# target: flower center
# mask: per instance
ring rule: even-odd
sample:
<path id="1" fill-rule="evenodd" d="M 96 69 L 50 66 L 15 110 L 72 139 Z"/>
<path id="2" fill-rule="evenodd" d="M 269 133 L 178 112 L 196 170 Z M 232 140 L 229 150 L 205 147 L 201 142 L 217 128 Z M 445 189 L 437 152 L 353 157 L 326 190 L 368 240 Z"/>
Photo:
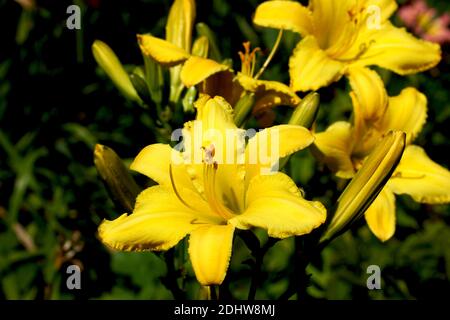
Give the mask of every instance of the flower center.
<path id="1" fill-rule="evenodd" d="M 373 45 L 375 42 L 376 41 L 372 39 L 369 43 L 363 43 L 360 45 L 358 53 L 356 53 L 353 57 L 347 58 L 334 58 L 337 60 L 342 62 L 346 62 L 348 63 L 353 62 L 359 59 L 367 52 L 371 45 Z"/>
<path id="2" fill-rule="evenodd" d="M 233 212 L 223 204 L 221 198 L 217 195 L 216 190 L 216 176 L 218 168 L 218 163 L 214 159 L 215 152 L 215 148 L 213 144 L 209 145 L 211 146 L 204 148 L 204 160 L 203 171 L 204 183 L 205 197 L 211 209 L 214 212 L 222 217 L 223 219 L 228 220 L 234 217 Z"/>
<path id="3" fill-rule="evenodd" d="M 368 20 L 370 17 L 369 9 L 365 7 L 359 0 L 355 5 L 347 11 L 349 21 L 347 21 L 339 37 L 334 44 L 327 48 L 326 50 L 329 56 L 334 59 L 343 62 L 352 62 L 359 59 L 369 48 L 374 42 L 373 40 L 360 44 L 358 52 L 350 57 L 345 57 L 351 54 L 350 53 L 361 34 L 363 27 L 368 25 Z"/>

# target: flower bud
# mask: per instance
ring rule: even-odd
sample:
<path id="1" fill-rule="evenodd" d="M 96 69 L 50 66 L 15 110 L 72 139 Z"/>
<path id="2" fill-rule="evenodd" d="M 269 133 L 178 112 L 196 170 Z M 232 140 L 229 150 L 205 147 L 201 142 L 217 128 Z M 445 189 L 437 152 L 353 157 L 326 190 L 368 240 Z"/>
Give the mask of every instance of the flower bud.
<path id="1" fill-rule="evenodd" d="M 134 180 L 130 173 L 113 149 L 99 144 L 96 144 L 94 152 L 94 162 L 98 172 L 115 204 L 121 207 L 125 212 L 132 213 L 137 195 L 141 192 L 141 190 Z"/>
<path id="2" fill-rule="evenodd" d="M 169 13 L 168 20 L 166 26 L 166 40 L 170 42 L 178 47 L 183 49 L 187 52 L 190 53 L 192 38 L 193 23 L 194 23 L 196 13 L 195 2 L 194 0 L 175 0 L 172 5 Z"/>
<path id="3" fill-rule="evenodd" d="M 254 106 L 255 100 L 255 95 L 254 93 L 246 92 L 239 100 L 236 104 L 234 108 L 234 121 L 239 128 L 242 125 Z"/>
<path id="4" fill-rule="evenodd" d="M 105 43 L 99 40 L 95 40 L 92 46 L 92 52 L 95 59 L 98 64 L 104 71 L 113 82 L 115 85 L 128 99 L 139 102 L 141 101 L 127 73 L 118 58 L 109 46 Z"/>
<path id="5" fill-rule="evenodd" d="M 361 217 L 378 195 L 389 179 L 397 166 L 402 156 L 405 146 L 406 133 L 399 131 L 390 131 L 377 145 L 368 157 L 364 162 L 361 168 L 345 189 L 337 201 L 332 219 L 322 237 L 320 242 L 330 241 L 342 233 L 349 229 L 352 223 Z"/>
<path id="6" fill-rule="evenodd" d="M 289 124 L 294 125 L 299 125 L 309 129 L 311 128 L 317 116 L 319 108 L 320 102 L 320 97 L 318 93 L 312 92 L 305 97 L 295 109 L 289 121 Z"/>
<path id="7" fill-rule="evenodd" d="M 222 57 L 219 48 L 217 44 L 217 39 L 213 31 L 204 23 L 197 23 L 196 26 L 196 30 L 199 35 L 207 37 L 210 47 L 210 58 L 216 61 L 221 61 Z"/>
<path id="8" fill-rule="evenodd" d="M 198 38 L 197 38 L 194 43 L 193 45 L 192 52 L 193 55 L 198 56 L 204 58 L 208 58 L 209 48 L 209 41 L 207 37 L 203 36 L 202 36 Z"/>
<path id="9" fill-rule="evenodd" d="M 186 92 L 182 101 L 183 109 L 185 113 L 194 113 L 195 109 L 194 108 L 194 103 L 197 97 L 198 91 L 196 87 L 195 86 L 191 86 L 193 87 L 188 88 Z"/>

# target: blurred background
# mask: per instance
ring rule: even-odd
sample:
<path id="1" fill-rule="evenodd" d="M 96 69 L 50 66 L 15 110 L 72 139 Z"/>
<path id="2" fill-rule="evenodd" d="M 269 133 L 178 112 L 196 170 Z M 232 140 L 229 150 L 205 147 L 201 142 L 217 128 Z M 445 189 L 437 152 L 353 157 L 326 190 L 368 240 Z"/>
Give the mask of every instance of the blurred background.
<path id="1" fill-rule="evenodd" d="M 150 114 L 137 105 L 123 98 L 92 58 L 91 45 L 96 38 L 106 42 L 126 65 L 139 65 L 142 61 L 135 34 L 149 32 L 163 38 L 165 24 L 171 1 L 155 0 L 127 1 L 81 0 L 77 1 L 23 0 L 0 0 L 0 29 L 2 35 L 0 49 L 0 299 L 172 299 L 173 295 L 165 286 L 171 274 L 160 254 L 111 252 L 99 242 L 96 236 L 97 227 L 103 218 L 113 219 L 121 214 L 109 198 L 93 163 L 93 150 L 96 142 L 112 147 L 127 164 L 145 146 L 155 141 L 154 133 L 148 128 Z M 307 291 L 312 298 L 327 299 L 405 299 L 450 297 L 450 206 L 419 205 L 406 196 L 397 198 L 397 230 L 393 239 L 383 244 L 373 236 L 363 221 L 330 245 L 308 270 L 313 276 Z M 450 70 L 449 45 L 443 41 L 443 59 L 439 66 L 423 74 L 404 77 L 380 70 L 390 95 L 397 95 L 405 86 L 415 86 L 429 98 L 428 123 L 415 143 L 425 148 L 431 158 L 445 167 L 449 167 Z M 257 29 L 251 24 L 251 16 L 260 1 L 197 0 L 197 21 L 207 23 L 217 34 L 222 55 L 233 59 L 235 69 L 240 68 L 237 52 L 246 40 L 268 52 L 277 36 L 277 31 Z M 285 239 L 271 248 L 264 259 L 262 283 L 256 297 L 262 299 L 276 299 L 286 290 L 292 270 L 293 239 Z M 312 197 L 320 199 L 329 205 L 336 196 L 337 181 L 323 168 L 318 169 L 314 158 L 306 150 L 294 156 L 288 169 L 296 182 Z M 322 101 L 317 130 L 321 131 L 330 123 L 348 118 L 351 112 L 347 80 L 343 80 L 320 91 Z M 248 292 L 251 273 L 248 250 L 238 242 L 226 283 L 230 285 L 228 298 L 245 299 Z M 264 77 L 289 83 L 287 69 L 289 55 L 299 38 L 287 32 L 280 50 Z M 82 271 L 82 290 L 68 290 L 66 286 L 66 267 L 72 264 L 78 264 Z M 382 290 L 368 291 L 366 285 L 368 265 L 380 265 L 382 272 Z M 73 3 L 81 7 L 81 30 L 66 29 L 67 7 Z M 188 267 L 182 276 L 188 297 L 196 298 L 198 288 Z M 428 4 L 442 14 L 450 12 L 450 2 L 429 0 Z M 283 122 L 291 110 L 280 107 L 276 122 Z M 393 20 L 398 26 L 404 23 L 396 15 Z M 145 184 L 145 178 L 136 176 L 139 182 Z"/>

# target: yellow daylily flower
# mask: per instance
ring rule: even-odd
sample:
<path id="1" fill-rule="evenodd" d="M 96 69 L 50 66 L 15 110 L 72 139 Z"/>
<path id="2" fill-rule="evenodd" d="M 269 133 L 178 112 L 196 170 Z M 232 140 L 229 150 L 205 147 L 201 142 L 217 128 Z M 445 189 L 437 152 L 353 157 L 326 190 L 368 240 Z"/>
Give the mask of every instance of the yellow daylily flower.
<path id="1" fill-rule="evenodd" d="M 351 94 L 354 108 L 354 123 L 342 122 L 333 123 L 325 132 L 317 133 L 313 151 L 317 158 L 324 163 L 341 178 L 351 178 L 360 167 L 362 163 L 379 140 L 390 130 L 398 130 L 406 133 L 407 146 L 399 164 L 379 196 L 369 208 L 365 214 L 369 227 L 380 240 L 387 241 L 395 232 L 395 207 L 394 194 L 408 194 L 416 201 L 421 203 L 438 204 L 450 202 L 450 172 L 430 159 L 422 148 L 412 145 L 412 141 L 420 132 L 426 120 L 427 114 L 427 100 L 425 96 L 414 88 L 406 88 L 397 97 L 388 97 L 381 79 L 374 71 L 365 68 L 353 67 L 349 71 L 350 84 L 353 90 Z"/>
<path id="2" fill-rule="evenodd" d="M 275 81 L 259 80 L 257 75 L 255 75 L 256 54 L 259 50 L 259 47 L 251 51 L 249 42 L 244 42 L 244 52 L 239 52 L 242 64 L 241 71 L 235 74 L 231 68 L 210 59 L 192 56 L 184 63 L 181 73 L 181 79 L 186 87 L 200 85 L 200 91 L 211 96 L 217 95 L 222 96 L 232 105 L 234 106 L 244 93 L 255 93 L 255 101 L 252 111 L 254 115 L 262 114 L 266 110 L 280 105 L 297 106 L 301 100 L 290 87 L 280 82 Z"/>
<path id="3" fill-rule="evenodd" d="M 261 149 L 266 149 L 270 159 L 273 152 L 278 153 L 278 157 L 283 157 L 310 145 L 314 139 L 311 133 L 301 126 L 283 125 L 258 132 L 246 145 L 224 143 L 224 136 L 233 141 L 242 135 L 242 129 L 238 129 L 233 122 L 233 109 L 222 97 L 201 96 L 196 103 L 197 113 L 196 120 L 186 123 L 183 132 L 183 144 L 181 150 L 172 149 L 169 145 L 155 144 L 143 148 L 130 167 L 159 183 L 139 194 L 132 215 L 125 214 L 112 221 L 103 221 L 99 228 L 99 236 L 102 242 L 112 248 L 120 250 L 168 250 L 189 234 L 189 255 L 197 279 L 203 285 L 220 285 L 225 277 L 232 251 L 233 235 L 235 228 L 244 229 L 255 227 L 266 229 L 269 236 L 279 238 L 307 234 L 325 221 L 326 211 L 322 203 L 305 200 L 295 183 L 284 173 L 261 174 L 261 169 L 268 164 L 259 158 L 252 160 L 256 154 L 261 154 Z M 200 150 L 203 150 L 199 161 L 195 161 Z M 263 148 L 265 141 L 267 148 Z"/>
<path id="4" fill-rule="evenodd" d="M 257 7 L 253 20 L 256 25 L 266 27 L 291 30 L 298 33 L 303 37 L 295 49 L 289 63 L 289 68 L 292 88 L 296 91 L 316 90 L 338 80 L 346 73 L 349 66 L 365 66 L 376 65 L 403 75 L 424 71 L 435 66 L 441 60 L 441 51 L 439 45 L 415 38 L 403 28 L 398 28 L 391 24 L 389 18 L 397 8 L 396 0 L 310 0 L 308 8 L 297 2 L 276 0 L 263 2 Z"/>
<path id="5" fill-rule="evenodd" d="M 170 10 L 168 20 L 166 26 L 166 39 L 162 39 L 146 34 L 137 36 L 139 45 L 143 54 L 150 57 L 159 63 L 165 66 L 174 66 L 182 63 L 190 56 L 192 39 L 192 31 L 196 13 L 195 0 L 174 0 Z"/>
<path id="6" fill-rule="evenodd" d="M 166 26 L 166 35 L 165 39 L 158 38 L 148 34 L 137 35 L 138 44 L 143 55 L 152 59 L 161 65 L 166 67 L 170 67 L 170 95 L 169 100 L 175 103 L 178 101 L 184 87 L 180 80 L 181 64 L 185 62 L 191 55 L 193 50 L 196 46 L 192 44 L 192 34 L 196 13 L 196 6 L 194 0 L 174 0 L 170 10 Z M 205 39 L 196 39 L 203 43 Z"/>

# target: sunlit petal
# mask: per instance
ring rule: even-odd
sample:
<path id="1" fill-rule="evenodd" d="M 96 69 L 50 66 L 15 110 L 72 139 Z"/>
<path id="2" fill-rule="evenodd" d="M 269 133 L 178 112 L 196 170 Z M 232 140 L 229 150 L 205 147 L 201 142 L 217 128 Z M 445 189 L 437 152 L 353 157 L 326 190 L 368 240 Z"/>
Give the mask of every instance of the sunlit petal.
<path id="1" fill-rule="evenodd" d="M 361 35 L 362 41 L 366 41 L 367 51 L 353 63 L 360 65 L 377 65 L 395 72 L 401 75 L 411 74 L 427 70 L 437 65 L 441 58 L 441 50 L 438 44 L 433 43 L 418 39 L 411 35 L 403 28 L 398 28 L 387 22 L 378 30 L 372 29 Z"/>
<path id="2" fill-rule="evenodd" d="M 357 67 L 353 67 L 348 70 L 349 79 L 351 87 L 359 103 L 359 107 L 361 108 L 359 115 L 363 117 L 363 121 L 377 122 L 382 118 L 386 110 L 388 103 L 388 96 L 383 82 L 378 74 L 374 71 L 367 68 Z"/>
<path id="3" fill-rule="evenodd" d="M 191 261 L 197 280 L 203 285 L 220 285 L 224 280 L 228 267 L 231 255 L 234 229 L 233 225 L 209 225 L 198 228 L 191 233 L 189 241 L 189 253 Z"/>
<path id="4" fill-rule="evenodd" d="M 407 135 L 407 143 L 412 142 L 422 129 L 426 121 L 427 115 L 427 100 L 426 96 L 418 91 L 414 88 L 406 88 L 396 97 L 389 98 L 389 106 L 379 129 L 384 132 L 391 130 L 397 130 L 404 131 Z"/>
<path id="5" fill-rule="evenodd" d="M 253 227 L 259 227 L 267 230 L 269 236 L 279 238 L 285 238 L 290 236 L 307 234 L 319 226 L 325 221 L 326 215 L 326 210 L 320 202 L 308 201 L 303 198 L 299 190 L 295 184 L 289 177 L 282 173 L 277 173 L 273 175 L 260 175 L 253 178 L 247 191 L 246 200 L 247 209 L 244 213 L 233 218 L 228 222 L 233 224 L 238 228 L 247 229 Z"/>
<path id="6" fill-rule="evenodd" d="M 302 6 L 300 3 L 292 1 L 267 1 L 259 5 L 256 10 L 253 20 L 254 23 L 259 26 L 281 29 L 285 29 L 300 33 L 300 34 L 305 35 L 312 32 L 313 28 L 313 23 L 311 18 L 311 14 L 307 8 Z"/>
<path id="7" fill-rule="evenodd" d="M 328 166 L 332 172 L 335 172 L 337 176 L 344 178 L 351 178 L 355 172 L 351 157 L 352 151 L 353 137 L 350 123 L 344 122 L 337 122 L 332 125 L 324 132 L 315 134 L 315 141 L 312 150 L 313 153 L 320 161 Z"/>
<path id="8" fill-rule="evenodd" d="M 391 238 L 394 234 L 395 230 L 396 218 L 395 197 L 391 190 L 387 187 L 385 187 L 371 205 L 365 212 L 365 218 L 370 229 L 375 235 L 379 239 L 384 242 Z"/>
<path id="9" fill-rule="evenodd" d="M 292 55 L 289 62 L 289 70 L 291 81 L 291 86 L 294 91 L 301 91 L 316 90 L 331 83 L 340 79 L 345 69 L 345 64 L 336 60 L 331 59 L 319 46 L 315 38 L 311 36 L 308 36 L 299 42 Z"/>
<path id="10" fill-rule="evenodd" d="M 250 138 L 246 147 L 245 155 L 246 157 L 246 179 L 248 183 L 256 175 L 263 173 L 268 173 L 277 168 L 273 168 L 278 164 L 279 159 L 290 155 L 311 145 L 314 140 L 314 136 L 305 127 L 294 125 L 278 125 L 260 131 Z"/>
<path id="11" fill-rule="evenodd" d="M 139 45 L 143 54 L 152 58 L 162 65 L 167 66 L 174 66 L 183 62 L 189 58 L 189 54 L 183 49 L 165 40 L 148 35 L 137 35 Z"/>
<path id="12" fill-rule="evenodd" d="M 212 75 L 229 69 L 229 67 L 225 65 L 219 63 L 213 60 L 195 56 L 191 56 L 184 64 L 181 71 L 180 78 L 183 83 L 186 87 L 190 87 L 196 85 L 200 83 Z"/>
<path id="13" fill-rule="evenodd" d="M 275 81 L 257 80 L 239 72 L 235 79 L 246 91 L 253 92 L 257 95 L 257 100 L 253 109 L 253 113 L 257 113 L 265 109 L 279 105 L 284 105 L 295 106 L 299 104 L 301 100 L 290 87 L 280 82 Z"/>
<path id="14" fill-rule="evenodd" d="M 434 162 L 430 159 L 422 148 L 417 146 L 411 145 L 406 148 L 403 156 L 393 176 L 389 181 L 389 187 L 397 194 L 408 194 L 417 202 L 433 204 L 438 204 L 450 202 L 450 174 L 449 170 Z"/>
<path id="15" fill-rule="evenodd" d="M 157 250 L 167 250 L 175 245 L 190 232 L 196 229 L 203 223 L 219 223 L 221 218 L 191 210 L 178 201 L 175 195 L 159 185 L 145 190 L 138 196 L 133 213 L 129 215 L 125 214 L 112 221 L 104 220 L 99 228 L 99 237 L 103 243 L 114 249 L 128 251 Z"/>

